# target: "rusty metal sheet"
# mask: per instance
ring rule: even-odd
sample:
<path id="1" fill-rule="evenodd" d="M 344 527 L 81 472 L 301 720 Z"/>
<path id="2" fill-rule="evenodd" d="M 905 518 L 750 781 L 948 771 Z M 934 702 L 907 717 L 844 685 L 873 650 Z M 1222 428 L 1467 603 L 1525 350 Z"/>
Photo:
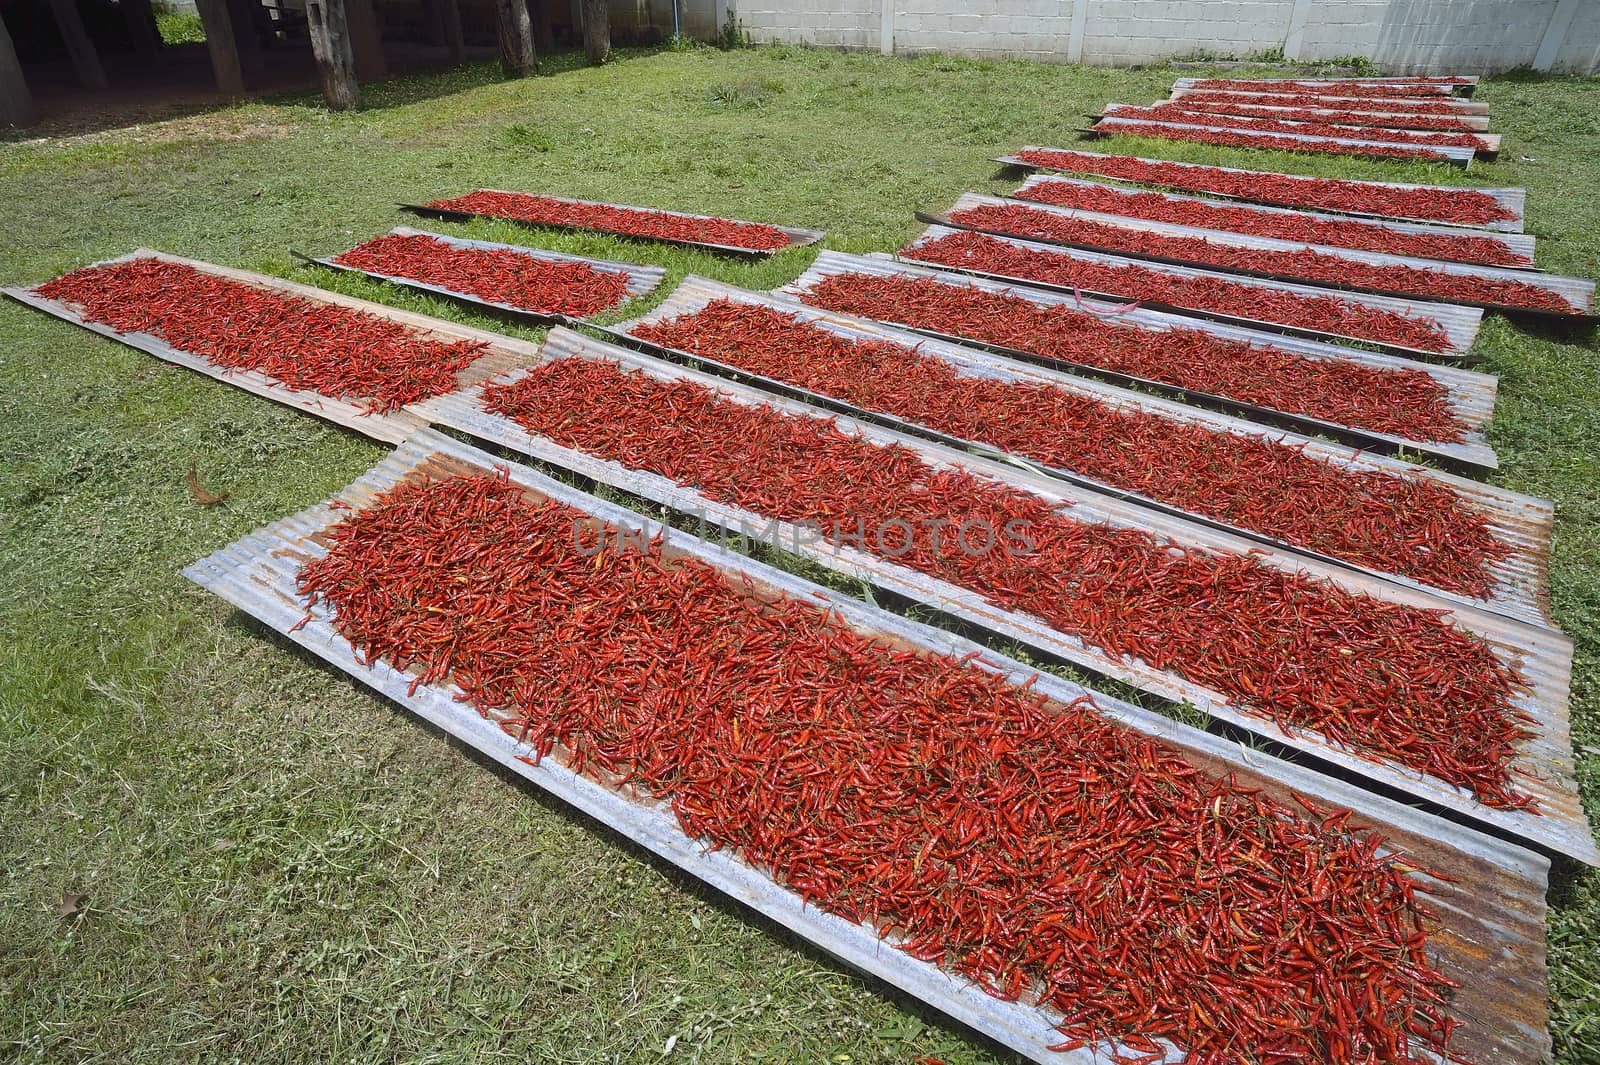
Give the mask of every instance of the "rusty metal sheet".
<path id="1" fill-rule="evenodd" d="M 363 665 L 320 606 L 308 613 L 294 583 L 301 566 L 324 553 L 325 532 L 345 515 L 323 503 L 267 527 L 186 568 L 185 576 L 312 653 L 584 813 L 860 971 L 879 978 L 1034 1062 L 1095 1065 L 1108 1048 L 1053 1052 L 1058 1017 L 1027 1003 L 997 1001 L 967 981 L 886 946 L 874 931 L 823 912 L 726 850 L 712 850 L 684 834 L 666 805 L 572 772 L 560 747 L 535 765 L 526 760 L 534 753 L 457 698 L 458 690 L 442 685 L 411 686 L 413 678 L 381 660 Z M 1114 699 L 1094 695 L 1104 714 L 1123 726 L 1167 742 L 1208 772 L 1227 773 L 1285 803 L 1297 793 L 1324 805 L 1355 810 L 1356 820 L 1379 831 L 1416 866 L 1449 872 L 1454 881 L 1437 881 L 1420 872 L 1439 920 L 1429 940 L 1436 963 L 1459 985 L 1449 1009 L 1466 1024 L 1456 1035 L 1455 1050 L 1477 1060 L 1533 1065 L 1549 1056 L 1544 897 L 1549 863 L 1535 854 Z M 594 497 L 425 429 L 339 495 L 338 503 L 357 509 L 371 505 L 376 495 L 411 477 L 501 469 L 529 494 L 574 506 L 616 527 L 661 532 L 668 555 L 699 559 L 761 594 L 799 599 L 829 609 L 839 624 L 919 654 L 974 655 L 973 666 L 1024 684 L 1061 703 L 1091 692 L 943 632 L 832 592 Z"/>
<path id="2" fill-rule="evenodd" d="M 144 333 L 122 333 L 86 319 L 66 304 L 42 298 L 24 288 L 5 288 L 4 293 L 15 300 L 116 341 L 268 399 L 304 411 L 385 442 L 396 443 L 425 423 L 406 407 L 390 413 L 368 413 L 359 400 L 344 399 L 286 387 L 276 379 L 255 371 L 239 371 L 217 366 L 204 356 L 174 348 L 161 338 Z M 109 265 L 137 258 L 153 258 L 181 265 L 266 290 L 355 310 L 405 325 L 435 339 L 481 341 L 489 345 L 484 354 L 456 376 L 461 385 L 475 384 L 529 359 L 536 347 L 504 336 L 254 272 L 230 268 L 140 248 L 132 253 L 92 265 Z"/>
<path id="3" fill-rule="evenodd" d="M 1490 196 L 1503 208 L 1517 217 L 1513 220 L 1474 225 L 1351 210 L 1335 211 L 1323 209 L 1323 213 L 1339 216 L 1389 219 L 1455 228 L 1465 232 L 1485 230 L 1498 232 L 1519 233 L 1523 232 L 1526 189 L 1512 187 L 1494 188 L 1463 186 L 1438 186 L 1396 182 L 1346 181 L 1346 183 L 1375 189 L 1397 189 L 1422 190 L 1445 193 L 1475 192 Z M 1219 171 L 1255 178 L 1265 176 L 1283 179 L 1317 182 L 1326 179 L 1308 175 L 1292 175 L 1221 166 L 1091 152 L 1076 148 L 1067 149 L 1027 145 L 1017 151 L 1063 151 L 1105 159 L 1129 159 L 1134 162 Z M 1299 209 L 1298 205 L 1265 199 L 1206 191 L 1204 197 L 1246 203 L 1255 203 Z M 993 161 L 1015 169 L 1033 171 L 1053 169 L 1029 162 L 1018 153 L 994 157 Z M 1119 182 L 1114 178 L 1099 178 L 1109 182 Z"/>
<path id="4" fill-rule="evenodd" d="M 1154 118 L 1137 114 L 1141 109 L 1138 105 L 1106 103 L 1099 114 L 1090 117 L 1100 119 L 1123 119 L 1184 127 L 1228 126 L 1278 136 L 1276 131 L 1262 129 L 1251 122 L 1263 121 L 1260 117 L 1208 112 L 1215 115 L 1215 119 L 1199 120 L 1185 117 L 1172 119 Z M 1418 142 L 1405 139 L 1408 131 L 1398 128 L 1335 122 L 1340 132 L 1326 139 L 1340 140 L 1347 139 L 1390 144 L 1403 147 L 1456 147 L 1433 142 Z M 1500 149 L 1501 134 L 1479 133 L 1466 134 L 1474 139 L 1476 158 L 1493 161 Z M 1327 136 L 1320 134 L 1304 134 L 1290 132 L 1291 136 Z"/>
<path id="5" fill-rule="evenodd" d="M 1321 255 L 1376 266 L 1428 270 L 1471 280 L 1497 280 L 1531 286 L 1555 293 L 1575 307 L 1571 312 L 1544 311 L 1478 300 L 1430 297 L 1433 303 L 1474 306 L 1513 316 L 1563 321 L 1594 319 L 1595 281 L 1583 278 L 1471 265 L 1326 246 L 1086 211 L 1074 211 L 1041 204 L 1028 204 L 1032 209 L 1157 235 L 1203 239 L 1209 243 L 1242 249 L 1283 252 L 1311 251 Z M 1355 286 L 1336 285 L 1297 277 L 1213 266 L 1218 272 L 1301 282 L 1332 291 L 1379 291 Z M 961 195 L 950 211 L 985 205 L 1005 206 L 1005 198 L 968 192 Z M 1129 257 L 1185 265 L 1193 264 L 1163 256 L 1125 252 Z M 924 219 L 959 228 L 974 228 L 949 222 L 948 215 Z M 1382 290 L 1379 294 L 1398 294 L 1391 290 Z"/>
<path id="6" fill-rule="evenodd" d="M 1115 267 L 1133 266 L 1180 278 L 1208 278 L 1315 298 L 1342 300 L 1430 322 L 1444 331 L 1454 353 L 1460 355 L 1468 350 L 1481 324 L 1483 312 L 1478 308 L 1338 290 L 1137 258 L 1114 253 L 1041 242 L 989 232 L 990 237 L 1029 251 Z M 1147 300 L 1140 306 L 1263 332 L 1364 344 L 1361 339 L 1309 329 L 1295 329 L 1279 324 Z M 1100 299 L 1126 301 L 1128 294 L 1070 287 L 967 268 L 955 268 L 926 259 L 928 266 L 948 271 L 1009 280 L 1036 288 L 1075 294 L 1081 292 Z M 925 262 L 917 257 L 918 246 L 960 230 L 935 223 L 899 252 L 898 257 L 908 261 Z M 1370 345 L 1407 356 L 1449 357 L 1394 345 Z"/>
<path id="7" fill-rule="evenodd" d="M 1378 111 L 1352 111 L 1319 106 L 1293 106 L 1263 102 L 1246 105 L 1252 108 L 1287 113 L 1310 111 L 1322 121 L 1336 121 L 1346 125 L 1372 126 L 1422 131 L 1429 131 L 1426 120 L 1439 117 L 1453 118 L 1463 123 L 1467 131 L 1488 132 L 1489 120 L 1487 114 L 1440 115 L 1436 113 L 1418 113 L 1397 109 Z M 1220 99 L 1211 102 L 1209 93 L 1186 94 L 1175 91 L 1168 99 L 1155 101 L 1147 106 L 1156 107 L 1163 104 L 1184 102 L 1187 109 L 1229 115 L 1235 114 L 1233 108 L 1239 105 Z M 1272 117 L 1254 115 L 1240 117 Z"/>
<path id="8" fill-rule="evenodd" d="M 1397 147 L 1394 143 L 1371 138 L 1339 137 L 1264 131 L 1220 122 L 1216 124 L 1197 124 L 1121 118 L 1110 116 L 1098 118 L 1092 127 L 1082 132 L 1105 137 L 1121 131 L 1137 137 L 1139 130 L 1124 128 L 1131 125 L 1152 126 L 1181 132 L 1204 133 L 1218 132 L 1281 139 L 1298 143 L 1296 150 L 1311 153 L 1327 153 L 1330 145 L 1378 151 L 1339 152 L 1334 154 L 1364 156 L 1389 161 L 1393 156 L 1382 154 L 1383 150 Z M 1427 145 L 1405 144 L 1405 148 L 1413 150 L 1419 157 L 1429 157 L 1466 169 L 1477 153 L 1472 148 L 1443 145 Z M 1178 137 L 1177 140 L 1194 140 L 1194 137 Z"/>
<path id="9" fill-rule="evenodd" d="M 823 239 L 825 231 L 779 225 L 775 223 L 757 222 L 688 213 L 638 205 L 622 204 L 484 188 L 479 191 L 514 195 L 537 195 L 541 198 L 576 205 L 608 207 L 664 215 L 686 219 L 730 221 L 753 225 L 768 225 L 785 233 L 791 239 L 787 248 L 759 249 L 710 242 L 647 236 L 593 227 L 531 222 L 507 216 L 433 208 L 423 204 L 398 204 L 402 209 L 421 216 L 460 221 L 476 217 L 492 218 L 528 227 L 576 232 L 604 233 L 626 239 L 705 249 L 726 253 L 762 257 L 769 256 L 792 248 L 810 245 Z"/>
<path id="10" fill-rule="evenodd" d="M 599 259 L 516 245 L 469 239 L 400 226 L 391 228 L 389 236 L 425 236 L 457 248 L 510 252 L 545 262 L 582 264 L 601 272 L 622 275 L 626 280 L 628 298 L 639 298 L 654 290 L 666 275 L 663 267 Z M 469 293 L 401 276 L 345 265 L 336 261 L 337 256 L 313 257 L 291 250 L 291 254 L 304 260 L 333 270 L 355 274 L 472 305 L 497 314 L 506 315 L 536 323 L 575 323 L 581 320 L 565 314 L 536 312 Z"/>
<path id="11" fill-rule="evenodd" d="M 1518 814 L 1484 807 L 1463 791 L 1399 765 L 1349 751 L 1308 730 L 1286 730 L 1252 713 L 1219 691 L 1185 680 L 1181 675 L 1109 653 L 1055 629 L 1038 617 L 991 603 L 981 595 L 871 553 L 826 543 L 770 515 L 719 502 L 666 478 L 583 453 L 526 432 L 512 420 L 484 410 L 478 389 L 435 400 L 426 410 L 431 420 L 718 524 L 733 532 L 777 528 L 777 543 L 801 555 L 1089 669 L 1175 701 L 1186 702 L 1215 717 L 1335 763 L 1342 768 L 1556 850 L 1600 864 L 1577 798 L 1564 706 L 1541 705 L 1540 722 L 1555 717 L 1551 731 L 1529 741 L 1516 765 L 1548 782 L 1538 798 L 1554 800 L 1547 815 Z M 1570 676 L 1571 644 L 1562 636 L 1464 605 L 1464 601 L 1307 558 L 1293 552 L 1259 547 L 1260 543 L 1094 491 L 1069 487 L 1045 473 L 922 440 L 905 433 L 823 411 L 801 399 L 786 399 L 561 330 L 546 341 L 546 359 L 578 358 L 617 362 L 663 380 L 687 380 L 711 387 L 736 402 L 773 407 L 793 416 L 830 420 L 876 444 L 907 447 L 936 466 L 960 468 L 1035 496 L 1083 520 L 1139 530 L 1189 550 L 1234 554 L 1249 553 L 1266 564 L 1396 604 L 1452 612 L 1455 624 L 1486 642 L 1501 657 L 1552 678 L 1558 687 Z M 1540 700 L 1537 693 L 1517 706 L 1524 712 Z M 518 369 L 498 380 L 510 382 L 526 372 Z"/>
<path id="12" fill-rule="evenodd" d="M 1238 203 L 1233 208 L 1266 216 L 1285 216 L 1335 222 L 1358 228 L 1376 229 L 1405 234 L 1457 238 L 1465 236 L 1495 241 L 1511 253 L 1527 258 L 1529 265 L 1505 268 L 1534 272 L 1535 239 L 1532 235 L 1516 233 L 1477 233 L 1453 227 L 1351 217 L 1296 209 L 1254 204 Z M 1218 206 L 1212 197 L 1173 192 L 1153 192 L 1101 180 L 1034 173 L 1030 175 L 1010 198 L 1031 204 L 1042 202 L 1018 195 L 1021 191 L 1049 185 L 1068 185 L 1110 190 L 1124 196 L 1159 195 L 1169 200 Z"/>

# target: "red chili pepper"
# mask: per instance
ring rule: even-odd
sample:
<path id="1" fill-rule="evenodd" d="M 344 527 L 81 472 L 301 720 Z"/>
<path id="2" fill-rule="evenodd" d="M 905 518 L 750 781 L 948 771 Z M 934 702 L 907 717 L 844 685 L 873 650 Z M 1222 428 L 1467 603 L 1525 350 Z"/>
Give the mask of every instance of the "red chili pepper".
<path id="1" fill-rule="evenodd" d="M 1185 551 L 1143 532 L 1074 519 L 1033 494 L 962 471 L 937 469 L 907 449 L 871 444 L 821 421 L 734 402 L 695 382 L 666 382 L 604 362 L 573 358 L 544 364 L 513 383 L 485 388 L 483 407 L 565 447 L 661 476 L 769 519 L 814 523 L 826 536 L 977 593 L 998 606 L 1031 614 L 1115 658 L 1134 657 L 1228 696 L 1247 712 L 1340 736 L 1339 742 L 1367 756 L 1391 759 L 1471 789 L 1488 803 L 1528 808 L 1532 801 L 1512 788 L 1508 766 L 1526 733 L 1509 701 L 1517 676 L 1486 644 L 1429 611 L 1389 604 L 1229 553 Z M 687 332 L 717 347 L 734 332 L 697 317 L 665 326 L 681 344 Z"/>
<path id="2" fill-rule="evenodd" d="M 1184 103 L 1303 107 L 1341 110 L 1360 113 L 1395 112 L 1416 115 L 1460 116 L 1465 113 L 1458 104 L 1442 96 L 1391 98 L 1352 97 L 1333 87 L 1301 92 L 1286 91 L 1278 92 L 1212 90 L 1188 90 L 1177 100 Z"/>
<path id="3" fill-rule="evenodd" d="M 878 341 L 857 343 L 769 308 L 718 300 L 690 317 L 635 327 L 635 336 L 722 361 L 741 369 L 1102 481 L 1199 514 L 1378 570 L 1400 573 L 1448 590 L 1482 596 L 1491 588 L 1488 566 L 1510 556 L 1510 548 L 1493 535 L 1485 518 L 1462 497 L 1438 483 L 1355 471 L 1307 455 L 1302 448 L 1202 427 L 1156 414 L 1126 410 L 1060 386 L 999 380 L 965 374 L 946 361 L 908 346 Z"/>
<path id="4" fill-rule="evenodd" d="M 1310 249 L 1262 250 L 1228 245 L 1198 237 L 1157 234 L 1114 224 L 1054 214 L 1018 204 L 979 206 L 951 213 L 956 224 L 1012 235 L 1091 246 L 1113 251 L 1149 254 L 1191 263 L 1432 298 L 1453 299 L 1570 315 L 1584 312 L 1555 291 L 1525 282 L 1455 274 L 1436 269 L 1394 265 L 1375 265 Z"/>
<path id="5" fill-rule="evenodd" d="M 1503 241 L 1487 236 L 1468 234 L 1421 234 L 1398 231 L 1382 224 L 1349 219 L 1332 219 L 1294 214 L 1277 214 L 1229 205 L 1185 200 L 1154 192 L 1136 193 L 1100 186 L 1087 186 L 1061 181 L 1040 181 L 1016 191 L 1014 197 L 1077 209 L 1250 234 L 1328 246 L 1353 248 L 1383 253 L 1497 266 L 1532 266 L 1532 259 L 1513 250 Z"/>
<path id="6" fill-rule="evenodd" d="M 367 242 L 338 255 L 334 261 L 344 266 L 417 281 L 535 313 L 588 317 L 628 299 L 627 277 L 620 272 L 600 270 L 580 262 L 552 261 L 509 250 L 457 246 L 425 235 L 388 235 Z"/>
<path id="7" fill-rule="evenodd" d="M 1017 155 L 1031 165 L 1070 172 L 1098 175 L 1192 192 L 1220 194 L 1290 207 L 1383 215 L 1391 217 L 1476 225 L 1515 220 L 1517 216 L 1488 194 L 1472 189 L 1401 188 L 1381 183 L 1288 175 L 1138 159 L 1042 148 L 1021 150 Z"/>
<path id="8" fill-rule="evenodd" d="M 338 305 L 321 303 L 212 275 L 186 265 L 148 257 L 78 270 L 37 287 L 36 294 L 74 306 L 86 319 L 111 326 L 119 333 L 141 332 L 164 338 L 172 347 L 197 355 L 224 369 L 259 371 L 291 389 L 365 401 L 371 411 L 381 413 L 459 388 L 456 373 L 472 363 L 486 343 L 434 341 L 394 321 Z"/>
<path id="9" fill-rule="evenodd" d="M 1316 330 L 1343 337 L 1397 345 L 1438 353 L 1449 350 L 1450 338 L 1434 319 L 1403 314 L 1352 301 L 1333 291 L 1322 297 L 1275 290 L 1212 276 L 1187 277 L 1165 273 L 1152 267 L 1098 263 L 1040 249 L 1021 248 L 991 236 L 966 231 L 917 242 L 900 250 L 901 256 L 923 262 L 1059 286 L 1085 287 L 1118 296 L 1245 317 L 1251 320 Z"/>
<path id="10" fill-rule="evenodd" d="M 1345 144 L 1331 139 L 1301 140 L 1286 136 L 1267 133 L 1248 133 L 1214 129 L 1199 129 L 1161 123 L 1132 120 L 1109 125 L 1099 125 L 1094 128 L 1101 133 L 1158 138 L 1222 146 L 1316 154 L 1339 154 L 1386 159 L 1414 159 L 1433 160 L 1449 158 L 1443 147 L 1398 145 L 1381 143 Z"/>
<path id="11" fill-rule="evenodd" d="M 1256 118 L 1233 115 L 1223 118 L 1211 113 L 1186 109 L 1179 104 L 1169 103 L 1150 108 L 1119 107 L 1107 117 L 1205 125 L 1239 127 L 1273 133 L 1283 133 L 1410 144 L 1485 148 L 1488 142 L 1480 135 L 1468 133 L 1417 132 L 1395 129 L 1375 129 L 1358 126 L 1341 125 L 1318 119 Z"/>
<path id="12" fill-rule="evenodd" d="M 1397 103 L 1386 111 L 1380 107 L 1346 107 L 1338 101 L 1307 102 L 1305 97 L 1270 98 L 1266 102 L 1254 97 L 1225 94 L 1187 94 L 1178 100 L 1160 103 L 1154 109 L 1158 111 L 1190 114 L 1247 116 L 1290 121 L 1320 121 L 1347 125 L 1461 132 L 1476 132 L 1474 124 L 1446 104 L 1444 112 L 1425 114 L 1417 112 L 1412 105 Z"/>
<path id="13" fill-rule="evenodd" d="M 437 200 L 427 204 L 426 208 L 474 214 L 536 224 L 564 226 L 639 237 L 708 243 L 755 251 L 772 251 L 789 246 L 790 238 L 781 228 L 764 224 L 713 218 L 704 218 L 653 209 L 574 203 L 557 198 L 518 193 L 504 193 L 480 189 L 459 197 Z"/>
<path id="14" fill-rule="evenodd" d="M 1285 93 L 1291 94 L 1312 93 L 1353 97 L 1375 97 L 1380 98 L 1419 97 L 1427 101 L 1437 101 L 1445 97 L 1429 86 L 1441 84 L 1460 85 L 1469 84 L 1460 80 L 1442 79 L 1426 80 L 1421 78 L 1407 81 L 1389 81 L 1382 84 L 1356 84 L 1347 82 L 1325 83 L 1298 80 L 1202 79 L 1192 83 L 1191 88 L 1206 90 L 1243 91 L 1272 94 Z"/>
<path id="15" fill-rule="evenodd" d="M 827 912 L 874 928 L 893 946 L 970 978 L 999 998 L 1028 997 L 1061 1014 L 1065 1042 L 1119 1041 L 1135 1055 L 1158 1053 L 1154 1039 L 1170 1039 L 1197 1065 L 1248 1057 L 1258 1061 L 1407 1062 L 1450 1051 L 1449 982 L 1427 959 L 1427 935 L 1439 920 L 1416 900 L 1422 885 L 1376 854 L 1379 841 L 1310 810 L 1297 811 L 1191 762 L 1174 748 L 1110 722 L 1089 699 L 1056 704 L 959 659 L 909 653 L 859 634 L 814 605 L 761 595 L 700 561 L 672 556 L 658 544 L 584 555 L 570 539 L 584 513 L 528 494 L 498 476 L 406 481 L 324 534 L 329 553 L 300 570 L 301 591 L 333 608 L 333 624 L 367 660 L 381 658 L 422 678 L 459 684 L 466 700 L 530 746 L 529 762 L 552 755 L 629 797 L 668 804 L 686 835 L 731 853 Z"/>

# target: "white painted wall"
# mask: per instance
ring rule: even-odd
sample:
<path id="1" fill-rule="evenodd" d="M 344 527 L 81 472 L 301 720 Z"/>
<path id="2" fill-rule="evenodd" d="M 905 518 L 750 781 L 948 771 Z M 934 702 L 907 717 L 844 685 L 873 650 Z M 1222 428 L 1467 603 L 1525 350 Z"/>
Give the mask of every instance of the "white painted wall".
<path id="1" fill-rule="evenodd" d="M 1545 60 L 1558 70 L 1593 74 L 1600 66 L 1600 0 L 809 0 L 679 0 L 686 32 L 717 24 L 711 9 L 731 10 L 752 41 L 913 54 L 935 51 L 982 58 L 1015 57 L 1047 61 L 1126 65 L 1200 53 L 1243 56 L 1283 47 L 1291 58 L 1314 60 L 1363 55 L 1385 70 L 1400 73 L 1492 73 Z"/>

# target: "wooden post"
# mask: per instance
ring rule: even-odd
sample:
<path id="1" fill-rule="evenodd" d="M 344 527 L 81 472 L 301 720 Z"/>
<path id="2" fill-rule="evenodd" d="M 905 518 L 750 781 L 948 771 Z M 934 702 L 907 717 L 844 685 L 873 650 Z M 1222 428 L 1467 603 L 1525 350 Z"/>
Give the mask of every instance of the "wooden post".
<path id="1" fill-rule="evenodd" d="M 136 52 L 143 58 L 152 58 L 158 54 L 161 46 L 159 31 L 150 0 L 121 0 L 118 6 L 122 8 L 128 31 Z"/>
<path id="2" fill-rule="evenodd" d="M 526 0 L 531 9 L 536 49 L 541 54 L 549 54 L 554 49 L 552 14 L 548 0 Z"/>
<path id="3" fill-rule="evenodd" d="M 33 122 L 35 115 L 31 94 L 22 71 L 18 57 L 3 19 L 0 19 L 0 128 L 28 126 Z"/>
<path id="4" fill-rule="evenodd" d="M 591 65 L 602 65 L 610 56 L 609 0 L 582 0 L 584 48 L 588 61 Z"/>
<path id="5" fill-rule="evenodd" d="M 358 76 L 365 81 L 377 80 L 385 76 L 387 72 L 380 27 L 372 0 L 344 0 L 347 23 Z"/>
<path id="6" fill-rule="evenodd" d="M 224 94 L 239 95 L 245 92 L 243 65 L 229 7 L 226 0 L 195 0 L 206 33 L 207 45 L 218 89 Z"/>
<path id="7" fill-rule="evenodd" d="M 509 78 L 527 77 L 538 73 L 537 53 L 535 49 L 531 22 L 525 0 L 496 0 L 497 23 L 500 61 L 505 76 Z"/>
<path id="8" fill-rule="evenodd" d="M 325 101 L 331 110 L 349 110 L 359 108 L 361 101 L 349 28 L 347 21 L 344 0 L 307 0 L 306 10 L 307 22 Z"/>
<path id="9" fill-rule="evenodd" d="M 458 0 L 430 0 L 426 5 L 430 39 L 432 43 L 446 47 L 450 64 L 459 66 L 464 60 L 464 40 Z"/>
<path id="10" fill-rule="evenodd" d="M 80 83 L 88 88 L 101 89 L 107 87 L 107 80 L 96 49 L 86 30 L 77 7 L 76 0 L 50 0 L 50 8 Z"/>

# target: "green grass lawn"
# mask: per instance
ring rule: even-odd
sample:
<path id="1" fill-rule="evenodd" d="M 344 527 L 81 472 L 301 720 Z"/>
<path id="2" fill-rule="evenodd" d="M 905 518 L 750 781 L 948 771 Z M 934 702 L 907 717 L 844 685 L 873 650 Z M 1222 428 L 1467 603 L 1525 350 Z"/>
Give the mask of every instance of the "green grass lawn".
<path id="1" fill-rule="evenodd" d="M 380 446 L 7 302 L 0 312 L 0 976 L 0 1057 L 24 1061 L 567 1062 L 656 1061 L 745 1062 L 1005 1061 L 954 1025 L 898 999 L 481 763 L 353 682 L 292 649 L 180 578 L 179 568 L 261 525 L 327 497 L 385 454 Z M 961 190 L 1005 191 L 987 158 L 1024 142 L 1064 144 L 1099 104 L 1159 99 L 1175 74 L 924 58 L 910 61 L 773 48 L 626 54 L 600 70 L 557 55 L 539 79 L 504 84 L 488 66 L 366 88 L 369 111 L 331 116 L 306 97 L 256 103 L 185 124 L 172 140 L 107 135 L 0 147 L 0 272 L 5 283 L 32 282 L 139 245 L 308 280 L 473 324 L 496 325 L 441 302 L 294 266 L 287 249 L 327 254 L 407 220 L 392 204 L 495 185 L 826 228 L 829 247 L 858 252 L 893 249 L 917 231 L 913 208 L 943 209 Z M 1600 351 L 1594 339 L 1541 337 L 1489 318 L 1475 352 L 1502 383 L 1492 440 L 1505 464 L 1498 483 L 1559 501 L 1552 577 L 1555 618 L 1578 642 L 1571 711 L 1588 811 L 1600 819 Z M 1499 78 L 1479 89 L 1506 141 L 1503 160 L 1470 170 L 1187 148 L 1171 142 L 1111 142 L 1142 154 L 1340 176 L 1526 186 L 1540 265 L 1565 274 L 1599 275 L 1600 80 Z M 1600 876 L 1558 869 L 1550 924 L 1552 1028 L 1560 1061 L 1600 1061 Z M 799 249 L 756 264 L 603 239 L 438 223 L 451 232 L 667 265 L 667 289 L 689 271 L 756 288 L 792 280 L 815 252 Z M 229 502 L 202 509 L 183 485 L 190 464 Z M 58 916 L 63 891 L 84 893 L 84 913 Z"/>

